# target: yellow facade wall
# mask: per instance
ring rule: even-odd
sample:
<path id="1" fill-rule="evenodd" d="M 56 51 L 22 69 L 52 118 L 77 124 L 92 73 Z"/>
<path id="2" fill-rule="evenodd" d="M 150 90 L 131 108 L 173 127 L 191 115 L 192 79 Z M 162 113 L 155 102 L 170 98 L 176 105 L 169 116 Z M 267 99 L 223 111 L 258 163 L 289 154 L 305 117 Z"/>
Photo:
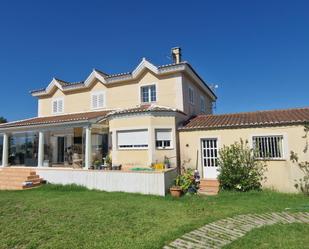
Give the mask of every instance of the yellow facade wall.
<path id="1" fill-rule="evenodd" d="M 39 116 L 47 116 L 52 115 L 52 99 L 62 97 L 64 100 L 64 113 L 72 113 L 92 111 L 91 104 L 91 93 L 95 91 L 105 91 L 106 99 L 106 107 L 102 110 L 106 109 L 129 108 L 135 107 L 141 103 L 140 96 L 140 86 L 147 85 L 156 84 L 157 92 L 157 100 L 154 104 L 174 108 L 182 110 L 183 106 L 182 99 L 178 96 L 181 89 L 181 84 L 180 75 L 155 76 L 151 71 L 145 71 L 138 79 L 121 83 L 105 85 L 98 81 L 94 82 L 91 88 L 82 90 L 63 93 L 61 90 L 57 89 L 51 96 L 39 98 Z"/>
<path id="2" fill-rule="evenodd" d="M 173 116 L 144 115 L 140 114 L 141 115 L 134 115 L 117 117 L 110 120 L 109 123 L 110 131 L 112 132 L 113 140 L 112 152 L 113 162 L 119 164 L 125 165 L 129 165 L 143 167 L 148 167 L 152 165 L 150 163 L 163 162 L 165 156 L 169 157 L 173 167 L 176 167 L 176 151 L 177 146 L 176 141 L 176 122 L 177 118 Z M 148 139 L 148 148 L 142 149 L 121 149 L 117 148 L 116 135 L 117 131 L 124 130 L 135 130 L 137 129 L 147 129 L 149 138 Z M 155 145 L 155 129 L 172 129 L 172 149 L 157 149 Z"/>
<path id="3" fill-rule="evenodd" d="M 213 103 L 210 97 L 195 84 L 193 80 L 191 80 L 188 76 L 184 76 L 182 82 L 183 80 L 183 99 L 184 107 L 183 111 L 191 116 L 191 115 L 206 114 L 211 114 L 213 109 Z M 205 113 L 201 113 L 201 109 L 200 98 L 202 95 L 205 99 L 206 107 L 206 111 Z M 189 87 L 193 88 L 194 94 L 194 104 L 191 104 L 189 100 Z"/>
<path id="4" fill-rule="evenodd" d="M 303 138 L 304 130 L 302 126 L 288 126 L 282 127 L 276 127 L 249 128 L 235 129 L 202 130 L 190 131 L 181 131 L 179 136 L 180 142 L 180 156 L 182 165 L 185 161 L 185 166 L 195 168 L 196 163 L 198 165 L 198 169 L 202 172 L 201 147 L 201 139 L 206 138 L 211 138 L 215 137 L 218 138 L 218 142 L 219 148 L 225 145 L 229 145 L 241 139 L 245 140 L 252 141 L 252 135 L 284 135 L 284 152 L 285 160 L 267 161 L 267 170 L 266 174 L 267 180 L 263 185 L 265 187 L 272 188 L 279 191 L 288 192 L 297 192 L 294 186 L 295 182 L 294 180 L 302 177 L 303 175 L 296 165 L 289 160 L 290 152 L 291 151 L 298 153 L 300 161 L 309 160 L 309 154 L 303 152 L 306 142 L 305 138 Z M 204 172 L 206 178 L 207 172 Z"/>

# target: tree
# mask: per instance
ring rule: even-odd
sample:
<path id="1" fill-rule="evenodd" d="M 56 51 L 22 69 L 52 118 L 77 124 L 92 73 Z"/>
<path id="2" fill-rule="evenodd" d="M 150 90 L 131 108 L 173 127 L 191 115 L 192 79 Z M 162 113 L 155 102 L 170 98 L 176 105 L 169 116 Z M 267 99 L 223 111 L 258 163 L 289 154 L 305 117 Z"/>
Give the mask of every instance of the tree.
<path id="1" fill-rule="evenodd" d="M 4 117 L 0 117 L 0 123 L 6 123 L 7 121 Z"/>

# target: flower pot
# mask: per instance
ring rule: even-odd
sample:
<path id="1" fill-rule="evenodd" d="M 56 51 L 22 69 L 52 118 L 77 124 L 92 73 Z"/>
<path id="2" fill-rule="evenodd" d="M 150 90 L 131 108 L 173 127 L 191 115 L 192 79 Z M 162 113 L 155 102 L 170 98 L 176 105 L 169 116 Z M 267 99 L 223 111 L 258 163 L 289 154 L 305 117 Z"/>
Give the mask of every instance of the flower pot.
<path id="1" fill-rule="evenodd" d="M 178 187 L 171 187 L 170 190 L 171 195 L 174 197 L 180 197 L 183 193 L 182 189 Z"/>

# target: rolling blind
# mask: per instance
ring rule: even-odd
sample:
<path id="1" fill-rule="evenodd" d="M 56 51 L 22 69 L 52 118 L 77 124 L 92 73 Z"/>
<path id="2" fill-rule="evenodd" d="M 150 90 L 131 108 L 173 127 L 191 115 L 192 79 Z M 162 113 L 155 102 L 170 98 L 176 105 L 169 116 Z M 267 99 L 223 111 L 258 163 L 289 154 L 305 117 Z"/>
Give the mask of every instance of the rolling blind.
<path id="1" fill-rule="evenodd" d="M 131 130 L 127 131 L 118 131 L 117 134 L 117 141 L 118 145 L 120 148 L 131 147 L 147 147 L 148 145 L 148 130 Z"/>
<path id="2" fill-rule="evenodd" d="M 171 140 L 171 129 L 159 129 L 161 130 L 156 130 L 156 140 L 159 141 L 157 140 L 162 141 Z"/>

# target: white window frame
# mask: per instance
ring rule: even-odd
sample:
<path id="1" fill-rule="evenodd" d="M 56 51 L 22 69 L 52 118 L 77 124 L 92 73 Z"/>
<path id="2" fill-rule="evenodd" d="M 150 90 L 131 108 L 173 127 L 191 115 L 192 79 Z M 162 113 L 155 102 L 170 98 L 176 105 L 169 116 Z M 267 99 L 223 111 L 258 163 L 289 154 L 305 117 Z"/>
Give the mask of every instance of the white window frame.
<path id="1" fill-rule="evenodd" d="M 194 105 L 194 97 L 195 95 L 193 87 L 189 86 L 188 89 L 189 103 L 193 105 Z M 191 92 L 192 94 L 192 100 L 191 97 Z"/>
<path id="2" fill-rule="evenodd" d="M 91 93 L 91 97 L 90 101 L 91 109 L 94 110 L 102 109 L 106 107 L 106 95 L 105 91 L 95 91 Z M 100 106 L 94 107 L 93 96 L 95 96 L 96 95 L 98 99 L 99 94 L 100 95 L 102 94 L 103 96 L 103 102 L 102 106 Z M 97 104 L 99 103 L 97 98 Z"/>
<path id="3" fill-rule="evenodd" d="M 156 149 L 161 150 L 165 150 L 172 149 L 174 148 L 173 143 L 173 130 L 170 128 L 155 128 L 155 145 Z M 158 140 L 157 137 L 157 132 L 160 131 L 166 131 L 170 132 L 170 140 Z M 162 141 L 163 144 L 165 141 L 169 141 L 170 143 L 170 145 L 168 146 L 157 146 L 157 141 Z"/>
<path id="4" fill-rule="evenodd" d="M 151 103 L 155 103 L 158 102 L 158 85 L 155 83 L 149 83 L 151 84 L 146 84 L 140 85 L 139 90 L 139 102 L 143 104 Z M 143 87 L 148 87 L 149 89 L 148 88 L 148 93 L 149 101 L 148 102 L 144 102 L 143 100 L 142 89 Z M 156 96 L 155 94 L 156 99 L 155 101 L 151 101 L 151 86 L 155 86 L 155 90 Z"/>
<path id="5" fill-rule="evenodd" d="M 206 101 L 205 97 L 201 95 L 200 98 L 200 112 L 202 113 L 206 113 Z"/>
<path id="6" fill-rule="evenodd" d="M 139 129 L 132 129 L 118 130 L 115 132 L 116 138 L 116 146 L 117 150 L 148 150 L 149 146 L 149 129 L 145 128 L 146 129 L 143 128 Z M 118 134 L 122 132 L 137 132 L 139 131 L 147 131 L 147 139 L 146 137 L 147 142 L 147 146 L 143 146 L 139 147 L 137 145 L 133 145 L 132 143 L 132 147 L 120 147 L 119 144 L 118 138 Z"/>
<path id="7" fill-rule="evenodd" d="M 51 106 L 52 110 L 52 114 L 60 114 L 64 113 L 64 98 L 60 97 L 61 98 L 53 98 L 52 100 L 52 104 Z M 60 112 L 58 106 L 59 101 L 62 101 L 62 109 Z M 57 110 L 55 113 L 54 109 L 54 105 L 55 101 L 57 104 Z"/>
<path id="8" fill-rule="evenodd" d="M 200 139 L 201 143 L 201 151 L 202 163 L 202 167 L 211 167 L 218 168 L 219 151 L 220 149 L 219 142 L 219 138 L 217 137 L 205 137 Z M 216 150 L 217 154 L 217 156 L 210 156 L 210 157 L 206 155 L 205 157 L 204 154 L 203 142 L 207 140 L 215 140 L 216 142 L 216 148 L 206 148 L 205 146 L 205 150 Z M 204 160 L 206 160 L 209 159 L 217 160 L 217 161 L 216 165 L 209 166 L 204 164 Z"/>
<path id="9" fill-rule="evenodd" d="M 288 138 L 287 133 L 261 133 L 259 134 L 251 134 L 249 137 L 249 143 L 252 149 L 255 149 L 253 140 L 255 136 L 256 137 L 266 137 L 277 136 L 281 136 L 282 138 L 282 156 L 279 158 L 258 158 L 258 160 L 275 161 L 283 161 L 288 160 L 288 150 L 289 152 L 288 145 Z"/>

